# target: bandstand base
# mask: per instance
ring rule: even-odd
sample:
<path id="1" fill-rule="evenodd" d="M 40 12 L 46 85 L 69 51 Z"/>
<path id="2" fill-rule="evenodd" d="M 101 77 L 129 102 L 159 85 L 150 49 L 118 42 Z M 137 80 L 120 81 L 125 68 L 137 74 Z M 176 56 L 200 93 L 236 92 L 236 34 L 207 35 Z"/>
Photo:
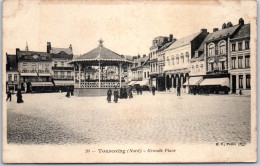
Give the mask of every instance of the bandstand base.
<path id="1" fill-rule="evenodd" d="M 91 96 L 89 97 L 100 96 L 106 96 L 107 94 L 107 92 L 109 88 L 75 88 L 74 91 L 74 95 L 80 97 L 84 97 Z M 111 89 L 112 91 L 115 89 Z"/>

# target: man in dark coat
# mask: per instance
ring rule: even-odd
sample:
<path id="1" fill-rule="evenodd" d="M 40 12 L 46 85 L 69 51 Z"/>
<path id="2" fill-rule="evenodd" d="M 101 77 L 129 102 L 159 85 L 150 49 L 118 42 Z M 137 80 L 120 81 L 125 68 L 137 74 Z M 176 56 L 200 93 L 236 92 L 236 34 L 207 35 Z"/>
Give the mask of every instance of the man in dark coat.
<path id="1" fill-rule="evenodd" d="M 182 95 L 180 93 L 180 86 L 178 86 L 177 89 L 177 96 L 178 96 Z"/>
<path id="2" fill-rule="evenodd" d="M 71 96 L 74 96 L 74 86 L 72 86 L 71 89 Z"/>
<path id="3" fill-rule="evenodd" d="M 22 100 L 22 96 L 21 89 L 18 89 L 17 94 L 17 103 L 23 103 L 25 101 Z"/>
<path id="4" fill-rule="evenodd" d="M 109 88 L 107 92 L 107 100 L 109 104 L 111 101 L 112 92 L 110 88 Z"/>
<path id="5" fill-rule="evenodd" d="M 128 96 L 127 95 L 127 90 L 128 89 L 124 88 L 124 97 L 126 100 Z"/>
<path id="6" fill-rule="evenodd" d="M 70 89 L 71 88 L 67 87 L 67 92 L 66 97 L 68 97 L 69 99 L 70 95 Z"/>
<path id="7" fill-rule="evenodd" d="M 140 86 L 139 92 L 140 90 L 140 95 L 142 95 L 142 86 Z"/>
<path id="8" fill-rule="evenodd" d="M 130 99 L 133 98 L 132 89 L 132 87 L 129 87 L 129 93 L 128 94 Z"/>
<path id="9" fill-rule="evenodd" d="M 152 94 L 155 95 L 155 88 L 156 87 L 152 86 Z"/>
<path id="10" fill-rule="evenodd" d="M 114 95 L 114 102 L 117 103 L 118 101 L 118 91 L 115 86 Z"/>
<path id="11" fill-rule="evenodd" d="M 9 89 L 7 93 L 7 97 L 6 101 L 8 101 L 9 98 L 11 102 L 11 100 L 12 94 L 10 90 Z"/>
<path id="12" fill-rule="evenodd" d="M 136 86 L 137 95 L 139 95 L 140 89 L 139 91 L 139 86 Z"/>
<path id="13" fill-rule="evenodd" d="M 124 91 L 123 93 L 123 88 L 120 88 L 120 99 L 123 99 L 123 95 Z"/>

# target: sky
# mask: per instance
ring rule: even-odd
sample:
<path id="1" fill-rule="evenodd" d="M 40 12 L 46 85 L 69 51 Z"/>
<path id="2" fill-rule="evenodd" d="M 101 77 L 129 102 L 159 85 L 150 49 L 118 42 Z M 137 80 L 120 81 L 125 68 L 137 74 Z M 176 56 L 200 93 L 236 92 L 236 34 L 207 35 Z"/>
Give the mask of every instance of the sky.
<path id="1" fill-rule="evenodd" d="M 158 36 L 169 36 L 171 33 L 177 40 L 181 38 L 192 34 L 198 32 L 202 29 L 206 29 L 211 33 L 215 27 L 221 29 L 222 24 L 231 21 L 233 25 L 238 24 L 238 20 L 242 17 L 246 23 L 255 23 L 256 15 L 256 2 L 251 0 L 246 1 L 186 1 L 182 2 L 178 1 L 116 1 L 84 1 L 80 0 L 72 1 L 67 0 L 61 1 L 53 0 L 55 1 L 43 0 L 39 1 L 25 0 L 16 1 L 11 0 L 3 2 L 3 53 L 15 54 L 15 49 L 19 48 L 24 51 L 27 41 L 30 51 L 46 51 L 47 42 L 51 42 L 52 47 L 68 48 L 71 43 L 74 55 L 80 55 L 86 53 L 99 45 L 98 41 L 102 38 L 104 47 L 105 47 L 119 54 L 127 55 L 148 54 L 154 38 Z"/>

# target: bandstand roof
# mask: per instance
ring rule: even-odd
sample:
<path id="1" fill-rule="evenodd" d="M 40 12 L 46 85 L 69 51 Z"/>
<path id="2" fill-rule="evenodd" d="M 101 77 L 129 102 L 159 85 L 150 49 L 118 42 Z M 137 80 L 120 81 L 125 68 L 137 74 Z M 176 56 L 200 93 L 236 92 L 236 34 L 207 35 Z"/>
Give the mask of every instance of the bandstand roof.
<path id="1" fill-rule="evenodd" d="M 102 65 L 106 65 L 111 66 L 120 63 L 118 62 L 127 63 L 132 63 L 131 61 L 116 53 L 106 48 L 102 45 L 102 41 L 100 41 L 100 45 L 96 48 L 80 56 L 75 59 L 73 59 L 71 63 L 75 63 L 80 62 L 85 64 L 98 65 L 99 62 L 103 63 L 102 64 Z"/>

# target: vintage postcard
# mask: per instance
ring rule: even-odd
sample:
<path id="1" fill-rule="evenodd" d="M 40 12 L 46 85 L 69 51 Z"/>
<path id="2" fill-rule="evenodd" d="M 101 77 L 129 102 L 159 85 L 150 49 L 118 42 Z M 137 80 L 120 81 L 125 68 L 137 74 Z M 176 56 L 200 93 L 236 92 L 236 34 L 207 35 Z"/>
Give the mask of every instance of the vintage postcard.
<path id="1" fill-rule="evenodd" d="M 3 46 L 2 55 L 2 85 L 3 163 L 165 163 L 256 162 L 257 156 L 257 2 L 253 0 L 229 1 L 220 0 L 212 1 L 197 0 L 175 1 L 139 1 L 103 0 L 99 1 L 71 0 L 4 0 L 3 5 L 2 23 Z"/>

